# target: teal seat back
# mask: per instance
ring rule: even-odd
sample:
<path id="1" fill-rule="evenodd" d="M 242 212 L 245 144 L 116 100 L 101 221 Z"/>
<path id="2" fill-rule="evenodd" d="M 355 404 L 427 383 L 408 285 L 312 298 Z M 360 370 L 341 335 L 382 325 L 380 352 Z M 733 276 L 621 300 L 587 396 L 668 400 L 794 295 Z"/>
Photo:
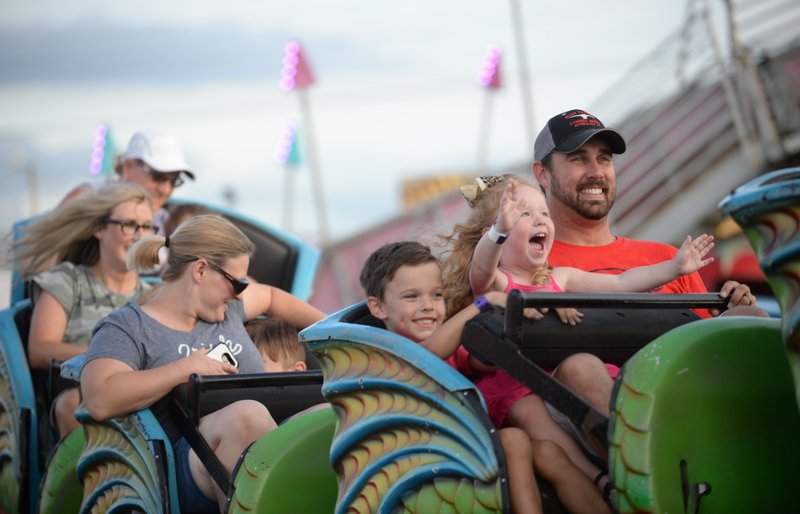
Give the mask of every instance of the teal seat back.
<path id="1" fill-rule="evenodd" d="M 11 512 L 27 511 L 34 512 L 36 497 L 41 477 L 37 440 L 38 416 L 32 378 L 28 364 L 24 346 L 15 322 L 15 316 L 30 306 L 28 301 L 22 301 L 0 312 L 0 506 Z"/>

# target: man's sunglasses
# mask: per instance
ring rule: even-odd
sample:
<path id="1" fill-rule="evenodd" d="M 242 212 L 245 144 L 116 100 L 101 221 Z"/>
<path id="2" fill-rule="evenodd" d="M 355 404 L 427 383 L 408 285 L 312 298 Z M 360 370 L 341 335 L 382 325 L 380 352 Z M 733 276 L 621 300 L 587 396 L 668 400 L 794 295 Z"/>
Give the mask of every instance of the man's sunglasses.
<path id="1" fill-rule="evenodd" d="M 161 172 L 154 169 L 141 160 L 137 160 L 137 163 L 154 181 L 159 183 L 170 182 L 174 188 L 179 187 L 184 184 L 184 180 L 181 175 L 181 171 L 171 172 Z"/>
<path id="2" fill-rule="evenodd" d="M 208 260 L 208 264 L 210 268 L 223 276 L 231 285 L 236 296 L 240 295 L 250 284 L 246 278 L 242 279 L 237 279 L 232 276 L 223 269 L 209 261 Z"/>

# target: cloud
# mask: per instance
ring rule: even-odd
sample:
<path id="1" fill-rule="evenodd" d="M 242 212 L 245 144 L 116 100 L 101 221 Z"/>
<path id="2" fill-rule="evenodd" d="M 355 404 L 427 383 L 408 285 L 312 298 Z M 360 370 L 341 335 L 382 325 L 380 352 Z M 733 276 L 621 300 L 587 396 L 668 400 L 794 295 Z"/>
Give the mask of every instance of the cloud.
<path id="1" fill-rule="evenodd" d="M 133 3 L 31 0 L 5 3 L 0 28 L 0 144 L 24 144 L 56 200 L 72 185 L 88 178 L 88 153 L 95 125 L 110 122 L 121 150 L 134 130 L 158 126 L 175 134 L 198 173 L 198 182 L 184 187 L 178 194 L 220 203 L 223 188 L 237 189 L 242 209 L 252 215 L 280 220 L 283 171 L 272 163 L 274 148 L 286 121 L 302 119 L 297 94 L 282 94 L 277 87 L 284 44 L 292 37 L 301 41 L 319 81 L 308 94 L 332 229 L 336 238 L 390 217 L 399 207 L 397 185 L 405 178 L 438 171 L 467 170 L 475 165 L 481 110 L 487 96 L 473 81 L 488 44 L 499 43 L 504 49 L 504 89 L 492 100 L 489 163 L 498 168 L 528 161 L 530 141 L 523 125 L 517 62 L 508 3 L 481 0 L 410 2 L 299 0 L 289 3 L 233 0 L 229 2 L 143 0 Z M 674 27 L 676 3 L 652 0 L 592 3 L 569 1 L 522 5 L 537 127 L 552 113 L 585 105 L 660 36 L 651 20 Z M 298 170 L 296 201 L 298 225 L 313 235 L 315 224 L 308 168 Z M 8 200 L 17 204 L 16 212 L 23 212 L 25 183 L 15 174 Z"/>
<path id="2" fill-rule="evenodd" d="M 249 30 L 233 25 L 211 25 L 203 27 L 190 27 L 166 25 L 112 25 L 100 23 L 96 20 L 88 20 L 42 30 L 35 26 L 13 26 L 0 31 L 0 57 L 0 84 L 26 83 L 30 82 L 111 84 L 118 83 L 184 85 L 188 84 L 261 80 L 278 81 L 284 44 L 292 38 L 283 30 Z M 334 64 L 338 73 L 347 73 L 359 69 L 368 69 L 380 73 L 387 63 L 372 48 L 342 37 L 325 37 L 315 41 L 314 61 Z"/>

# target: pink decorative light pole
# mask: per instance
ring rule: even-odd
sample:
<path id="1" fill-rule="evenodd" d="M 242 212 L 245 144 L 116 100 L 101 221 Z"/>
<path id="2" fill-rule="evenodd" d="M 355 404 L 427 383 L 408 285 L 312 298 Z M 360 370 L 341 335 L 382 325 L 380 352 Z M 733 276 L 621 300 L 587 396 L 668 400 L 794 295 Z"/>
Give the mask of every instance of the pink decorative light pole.
<path id="1" fill-rule="evenodd" d="M 316 207 L 320 242 L 320 246 L 325 246 L 329 240 L 329 231 L 327 223 L 327 214 L 318 162 L 307 89 L 315 83 L 315 78 L 308 63 L 305 58 L 301 45 L 295 41 L 291 41 L 284 46 L 284 53 L 280 84 L 280 88 L 287 92 L 296 91 L 299 100 L 305 139 L 305 145 L 309 168 L 311 172 L 312 184 Z"/>
<path id="2" fill-rule="evenodd" d="M 304 89 L 314 84 L 315 79 L 311 70 L 305 59 L 300 44 L 295 41 L 291 41 L 284 46 L 284 54 L 280 85 L 281 90 L 288 92 L 297 89 Z"/>
<path id="3" fill-rule="evenodd" d="M 487 151 L 488 147 L 490 118 L 491 108 L 494 95 L 502 86 L 502 80 L 500 70 L 500 65 L 502 54 L 501 48 L 497 44 L 492 44 L 487 49 L 486 55 L 484 59 L 476 79 L 478 84 L 485 89 L 484 100 L 479 128 L 479 136 L 476 166 L 479 173 L 486 171 L 487 166 L 486 161 Z"/>
<path id="4" fill-rule="evenodd" d="M 500 71 L 500 67 L 502 51 L 499 45 L 493 44 L 487 48 L 486 54 L 477 77 L 478 84 L 490 90 L 494 90 L 499 89 L 502 85 L 502 79 Z"/>

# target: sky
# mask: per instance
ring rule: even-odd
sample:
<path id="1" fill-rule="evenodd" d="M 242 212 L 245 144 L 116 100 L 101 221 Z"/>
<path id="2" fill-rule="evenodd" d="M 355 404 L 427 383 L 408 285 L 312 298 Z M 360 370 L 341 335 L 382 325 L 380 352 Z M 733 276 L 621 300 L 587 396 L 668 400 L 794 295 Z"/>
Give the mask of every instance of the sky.
<path id="1" fill-rule="evenodd" d="M 485 143 L 487 168 L 527 170 L 532 159 L 532 138 L 528 134 L 510 0 L 410 0 L 392 3 L 378 0 L 208 1 L 141 1 L 135 2 L 0 0 L 0 230 L 6 233 L 14 220 L 49 209 L 73 186 L 88 179 L 93 132 L 99 123 L 108 123 L 120 153 L 135 130 L 160 127 L 177 137 L 198 178 L 179 189 L 175 196 L 221 204 L 232 197 L 238 210 L 281 228 L 288 174 L 292 174 L 291 225 L 295 234 L 312 242 L 318 240 L 317 214 L 312 194 L 315 185 L 323 192 L 331 241 L 342 240 L 400 213 L 402 180 L 450 172 L 478 173 L 478 146 Z M 684 16 L 685 2 L 654 0 L 519 2 L 533 119 L 536 133 L 550 116 L 571 108 L 586 108 L 665 37 L 679 30 Z M 309 125 L 301 126 L 301 141 L 314 140 L 320 180 L 313 183 L 307 159 L 292 171 L 275 163 L 276 146 L 287 124 L 302 122 L 300 94 L 278 89 L 284 44 L 298 40 L 318 81 L 306 91 Z M 475 79 L 489 44 L 502 47 L 502 88 L 492 93 L 478 86 Z M 593 112 L 604 120 L 615 113 Z"/>

